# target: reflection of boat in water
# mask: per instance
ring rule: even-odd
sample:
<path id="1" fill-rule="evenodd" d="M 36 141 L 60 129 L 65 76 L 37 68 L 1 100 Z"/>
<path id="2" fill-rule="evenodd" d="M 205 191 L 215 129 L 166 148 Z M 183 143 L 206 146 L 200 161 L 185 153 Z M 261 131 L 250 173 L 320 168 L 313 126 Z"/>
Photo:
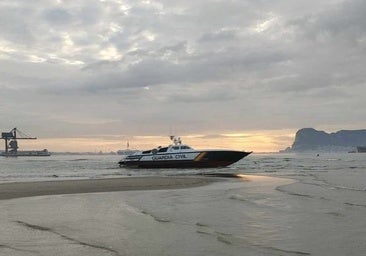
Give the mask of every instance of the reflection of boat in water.
<path id="1" fill-rule="evenodd" d="M 201 168 L 224 167 L 232 164 L 238 161 L 253 152 L 225 150 L 195 150 L 188 146 L 183 144 L 182 143 L 179 137 L 170 136 L 173 143 L 166 147 L 160 147 L 145 151 L 139 151 L 129 155 L 122 159 L 119 163 L 120 166 L 140 168 Z"/>
<path id="2" fill-rule="evenodd" d="M 366 153 L 366 146 L 358 146 L 357 148 L 357 152 L 362 153 Z"/>
<path id="3" fill-rule="evenodd" d="M 24 151 L 18 151 L 18 141 L 16 140 L 25 139 L 32 139 L 32 140 L 36 139 L 35 137 L 31 137 L 21 132 L 16 128 L 14 128 L 9 132 L 2 132 L 1 136 L 2 137 L 0 138 L 5 140 L 5 151 L 0 154 L 2 156 L 8 157 L 29 156 L 50 156 L 50 152 L 46 149 L 42 150 Z"/>

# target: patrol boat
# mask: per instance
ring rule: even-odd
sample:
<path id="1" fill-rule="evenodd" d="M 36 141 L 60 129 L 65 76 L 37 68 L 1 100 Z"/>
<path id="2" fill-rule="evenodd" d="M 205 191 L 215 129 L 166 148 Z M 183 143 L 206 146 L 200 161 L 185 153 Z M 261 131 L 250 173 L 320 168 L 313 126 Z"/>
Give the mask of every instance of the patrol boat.
<path id="1" fill-rule="evenodd" d="M 184 145 L 179 137 L 169 136 L 173 143 L 166 147 L 158 147 L 151 150 L 141 151 L 136 152 L 125 157 L 119 162 L 120 167 L 147 168 L 204 168 L 225 167 L 234 163 L 247 156 L 252 152 L 226 150 L 195 150 L 187 145 Z"/>

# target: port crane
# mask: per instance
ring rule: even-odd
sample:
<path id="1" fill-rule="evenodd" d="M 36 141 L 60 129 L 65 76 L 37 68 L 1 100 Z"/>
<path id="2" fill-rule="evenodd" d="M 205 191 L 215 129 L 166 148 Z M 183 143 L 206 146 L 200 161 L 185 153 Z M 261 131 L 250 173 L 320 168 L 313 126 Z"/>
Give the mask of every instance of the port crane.
<path id="1" fill-rule="evenodd" d="M 28 139 L 33 140 L 37 139 L 36 137 L 32 137 L 20 131 L 16 128 L 14 128 L 9 132 L 2 132 L 1 135 L 1 139 L 4 139 L 5 143 L 5 152 L 2 154 L 5 156 L 17 156 L 18 154 L 18 144 L 17 140 L 26 140 L 24 139 L 30 140 Z"/>

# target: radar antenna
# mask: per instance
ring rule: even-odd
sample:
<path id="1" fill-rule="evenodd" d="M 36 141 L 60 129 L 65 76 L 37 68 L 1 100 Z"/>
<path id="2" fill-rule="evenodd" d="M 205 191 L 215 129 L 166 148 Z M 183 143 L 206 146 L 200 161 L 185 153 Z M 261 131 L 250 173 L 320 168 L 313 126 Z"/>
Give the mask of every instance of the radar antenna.
<path id="1" fill-rule="evenodd" d="M 182 143 L 181 138 L 179 137 L 173 136 L 175 135 L 171 135 L 170 138 L 172 141 L 174 145 L 181 145 Z"/>

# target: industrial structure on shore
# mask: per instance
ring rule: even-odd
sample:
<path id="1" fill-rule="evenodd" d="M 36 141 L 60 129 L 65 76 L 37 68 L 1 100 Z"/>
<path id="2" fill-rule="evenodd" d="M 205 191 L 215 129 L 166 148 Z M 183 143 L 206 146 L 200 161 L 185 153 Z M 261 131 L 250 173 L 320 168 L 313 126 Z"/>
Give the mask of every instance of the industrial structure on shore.
<path id="1" fill-rule="evenodd" d="M 34 137 L 31 137 L 20 131 L 16 128 L 14 128 L 9 132 L 2 132 L 1 135 L 1 139 L 4 139 L 5 143 L 5 148 L 4 152 L 1 153 L 1 156 L 9 157 L 28 156 L 50 156 L 50 154 L 47 149 L 42 150 L 22 151 L 18 151 L 18 140 L 34 140 L 38 138 Z"/>

